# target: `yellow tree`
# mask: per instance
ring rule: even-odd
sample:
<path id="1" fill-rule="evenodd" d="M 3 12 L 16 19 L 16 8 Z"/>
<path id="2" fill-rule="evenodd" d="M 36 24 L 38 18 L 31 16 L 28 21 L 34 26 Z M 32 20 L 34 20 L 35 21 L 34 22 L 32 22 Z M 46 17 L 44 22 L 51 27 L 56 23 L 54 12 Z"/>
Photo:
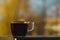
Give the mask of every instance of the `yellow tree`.
<path id="1" fill-rule="evenodd" d="M 0 36 L 11 36 L 12 34 L 11 35 L 11 30 L 10 26 L 11 28 L 10 24 L 14 17 L 16 9 L 18 2 L 18 0 L 4 0 L 6 1 L 0 0 Z"/>

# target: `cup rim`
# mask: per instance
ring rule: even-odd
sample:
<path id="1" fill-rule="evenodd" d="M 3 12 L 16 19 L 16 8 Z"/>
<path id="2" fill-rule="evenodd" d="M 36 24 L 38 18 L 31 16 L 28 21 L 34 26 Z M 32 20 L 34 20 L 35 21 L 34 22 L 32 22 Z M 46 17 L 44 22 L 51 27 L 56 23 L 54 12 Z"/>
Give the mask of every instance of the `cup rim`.
<path id="1" fill-rule="evenodd" d="M 10 23 L 22 23 L 29 24 L 31 22 L 21 21 L 14 21 Z"/>

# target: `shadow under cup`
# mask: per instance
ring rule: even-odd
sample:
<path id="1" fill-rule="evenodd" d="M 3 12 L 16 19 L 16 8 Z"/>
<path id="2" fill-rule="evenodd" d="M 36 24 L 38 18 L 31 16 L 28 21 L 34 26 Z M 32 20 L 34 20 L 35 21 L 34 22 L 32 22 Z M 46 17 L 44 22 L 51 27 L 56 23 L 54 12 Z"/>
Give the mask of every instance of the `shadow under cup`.
<path id="1" fill-rule="evenodd" d="M 11 27 L 12 35 L 15 37 L 21 36 L 25 36 L 27 33 L 28 24 L 27 23 L 23 23 L 17 22 L 15 23 L 11 23 Z"/>

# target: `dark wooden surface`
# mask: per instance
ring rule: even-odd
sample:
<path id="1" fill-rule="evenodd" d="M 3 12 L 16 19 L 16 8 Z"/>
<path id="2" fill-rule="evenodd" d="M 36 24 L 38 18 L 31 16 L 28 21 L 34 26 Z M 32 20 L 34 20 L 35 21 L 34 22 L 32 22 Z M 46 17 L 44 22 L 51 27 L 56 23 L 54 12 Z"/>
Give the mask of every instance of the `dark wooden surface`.
<path id="1" fill-rule="evenodd" d="M 20 38 L 17 40 L 60 40 L 60 38 Z"/>
<path id="2" fill-rule="evenodd" d="M 53 37 L 55 36 L 52 36 L 48 37 L 18 37 L 18 39 L 16 40 L 60 40 L 60 36 L 56 37 L 57 36 Z"/>

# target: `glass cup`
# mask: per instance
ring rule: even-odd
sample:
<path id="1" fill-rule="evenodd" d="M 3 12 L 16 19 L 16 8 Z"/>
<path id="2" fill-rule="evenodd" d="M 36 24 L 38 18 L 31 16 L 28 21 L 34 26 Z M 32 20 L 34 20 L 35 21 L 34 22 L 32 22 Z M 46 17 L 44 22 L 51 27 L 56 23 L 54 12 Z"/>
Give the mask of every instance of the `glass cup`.
<path id="1" fill-rule="evenodd" d="M 34 22 L 31 22 L 32 26 L 31 30 L 30 28 L 29 30 L 28 27 L 30 24 L 30 22 L 20 21 L 15 21 L 17 22 L 12 22 L 11 25 L 11 30 L 14 37 L 15 38 L 19 39 L 17 38 L 26 36 L 27 32 L 30 32 L 34 30 Z"/>

